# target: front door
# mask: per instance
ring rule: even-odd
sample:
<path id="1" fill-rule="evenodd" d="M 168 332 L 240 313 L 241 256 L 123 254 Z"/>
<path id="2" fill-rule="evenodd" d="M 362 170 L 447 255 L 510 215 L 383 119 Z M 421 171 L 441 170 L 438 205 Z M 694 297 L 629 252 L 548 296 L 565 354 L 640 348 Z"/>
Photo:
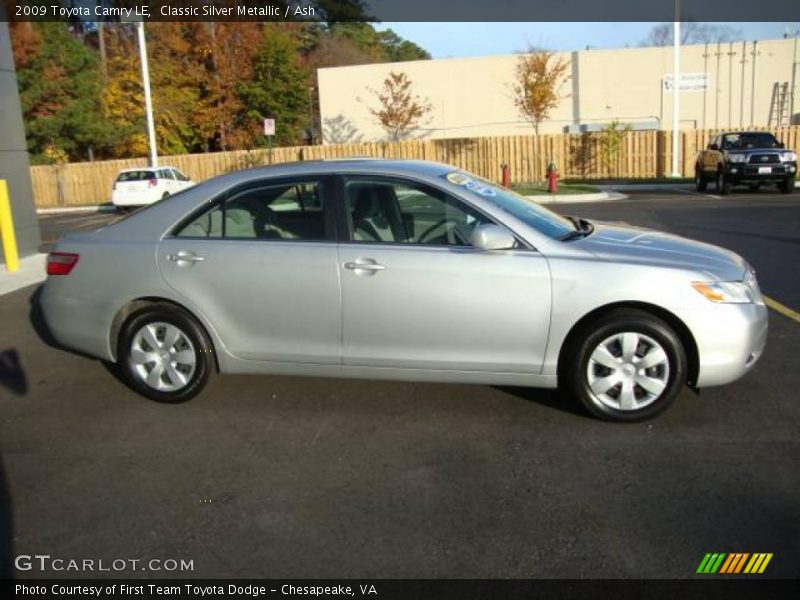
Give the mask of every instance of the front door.
<path id="1" fill-rule="evenodd" d="M 343 364 L 357 366 L 522 373 L 538 373 L 542 368 L 548 335 L 551 296 L 549 270 L 543 255 L 526 248 L 488 252 L 477 250 L 469 244 L 469 232 L 480 223 L 492 222 L 489 218 L 437 188 L 403 179 L 353 176 L 345 179 L 346 216 L 349 221 L 349 241 L 340 244 L 339 257 L 343 310 Z"/>

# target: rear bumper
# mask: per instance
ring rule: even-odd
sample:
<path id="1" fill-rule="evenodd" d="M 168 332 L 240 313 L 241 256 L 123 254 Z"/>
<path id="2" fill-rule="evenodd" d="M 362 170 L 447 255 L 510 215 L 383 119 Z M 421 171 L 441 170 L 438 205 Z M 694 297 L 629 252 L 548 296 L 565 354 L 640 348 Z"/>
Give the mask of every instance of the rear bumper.
<path id="1" fill-rule="evenodd" d="M 161 197 L 156 193 L 151 192 L 131 193 L 123 193 L 116 191 L 112 192 L 111 201 L 113 205 L 122 207 L 129 206 L 143 206 L 157 201 Z"/>
<path id="2" fill-rule="evenodd" d="M 763 304 L 731 304 L 717 305 L 710 303 L 708 309 L 681 316 L 693 334 L 698 348 L 699 370 L 696 387 L 707 387 L 728 384 L 740 378 L 752 369 L 761 356 L 766 345 L 768 326 L 768 308 Z"/>
<path id="3" fill-rule="evenodd" d="M 49 281 L 44 285 L 40 299 L 40 306 L 48 331 L 60 345 L 105 360 L 113 360 L 109 342 L 110 320 L 108 316 L 111 312 L 106 304 L 81 298 L 72 297 L 61 294 L 55 289 L 56 285 L 49 285 Z"/>

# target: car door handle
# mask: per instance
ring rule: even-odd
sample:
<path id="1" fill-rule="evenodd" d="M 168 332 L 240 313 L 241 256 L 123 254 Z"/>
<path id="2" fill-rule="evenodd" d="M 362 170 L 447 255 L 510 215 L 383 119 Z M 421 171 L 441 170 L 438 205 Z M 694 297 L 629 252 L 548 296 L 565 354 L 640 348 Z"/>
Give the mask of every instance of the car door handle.
<path id="1" fill-rule="evenodd" d="M 205 257 L 189 252 L 179 252 L 176 254 L 171 254 L 167 257 L 169 261 L 176 262 L 201 262 L 205 260 Z"/>
<path id="2" fill-rule="evenodd" d="M 387 268 L 383 265 L 375 263 L 366 263 L 348 262 L 343 266 L 347 269 L 354 270 L 381 271 Z"/>

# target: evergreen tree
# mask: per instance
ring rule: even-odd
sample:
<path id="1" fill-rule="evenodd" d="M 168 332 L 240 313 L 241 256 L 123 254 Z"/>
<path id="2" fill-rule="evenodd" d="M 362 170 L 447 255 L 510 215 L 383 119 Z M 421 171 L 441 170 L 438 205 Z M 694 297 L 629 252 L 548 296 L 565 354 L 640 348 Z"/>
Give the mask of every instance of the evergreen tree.
<path id="1" fill-rule="evenodd" d="M 266 138 L 259 132 L 263 118 L 276 118 L 276 142 L 280 145 L 290 145 L 302 142 L 302 127 L 308 123 L 309 90 L 307 69 L 299 62 L 296 38 L 278 25 L 266 23 L 260 47 L 254 58 L 252 79 L 241 83 L 238 91 L 246 107 L 246 117 L 250 122 L 254 135 L 252 139 L 255 144 L 262 145 L 266 144 Z"/>

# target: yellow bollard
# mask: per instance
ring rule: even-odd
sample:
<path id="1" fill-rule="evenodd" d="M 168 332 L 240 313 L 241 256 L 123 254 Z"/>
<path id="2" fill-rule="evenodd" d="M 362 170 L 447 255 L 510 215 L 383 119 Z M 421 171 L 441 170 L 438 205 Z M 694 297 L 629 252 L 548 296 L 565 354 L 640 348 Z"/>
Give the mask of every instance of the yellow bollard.
<path id="1" fill-rule="evenodd" d="M 6 270 L 10 272 L 15 272 L 19 270 L 19 263 L 18 252 L 13 223 L 10 201 L 7 184 L 6 180 L 0 179 L 0 237 L 2 237 L 2 243 L 5 261 Z"/>

